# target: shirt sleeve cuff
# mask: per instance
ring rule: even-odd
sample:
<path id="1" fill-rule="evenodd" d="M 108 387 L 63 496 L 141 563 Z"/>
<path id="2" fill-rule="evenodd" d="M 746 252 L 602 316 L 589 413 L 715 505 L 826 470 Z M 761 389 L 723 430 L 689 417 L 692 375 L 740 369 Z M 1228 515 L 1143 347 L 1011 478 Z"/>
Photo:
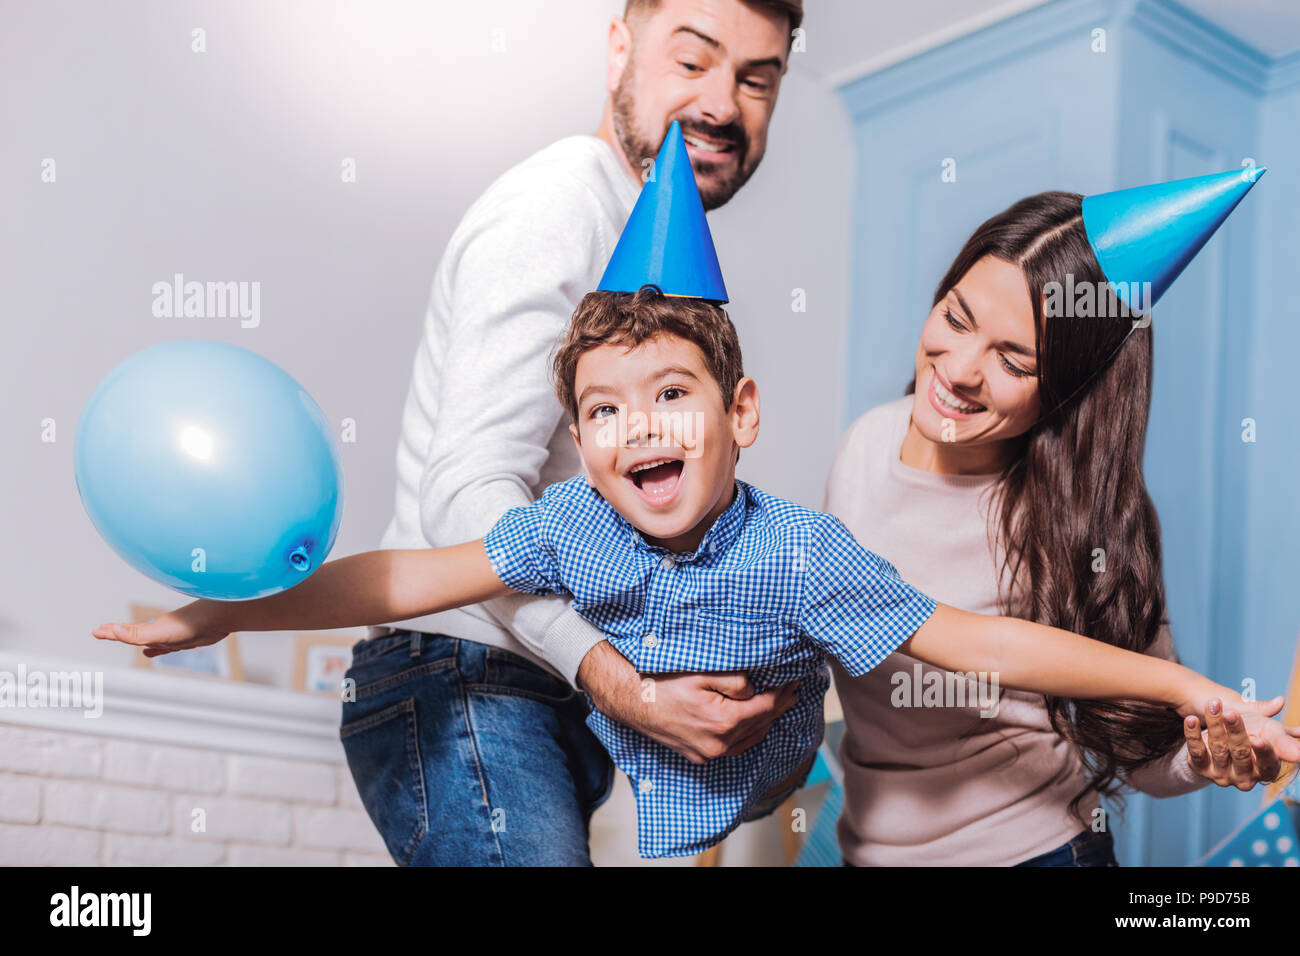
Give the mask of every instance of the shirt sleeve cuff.
<path id="1" fill-rule="evenodd" d="M 890 609 L 892 620 L 890 630 L 885 634 L 872 640 L 868 646 L 851 653 L 831 651 L 850 676 L 860 677 L 879 666 L 894 653 L 932 617 L 938 606 L 936 601 L 923 593 L 904 585 L 911 593 L 907 599 Z"/>
<path id="2" fill-rule="evenodd" d="M 502 583 L 514 590 L 529 594 L 550 594 L 555 592 L 541 581 L 535 564 L 524 550 L 517 546 L 508 544 L 507 529 L 510 516 L 507 512 L 484 537 L 484 547 L 493 570 Z"/>
<path id="3" fill-rule="evenodd" d="M 572 686 L 577 687 L 577 672 L 587 653 L 597 644 L 606 639 L 606 635 L 570 608 L 559 615 L 547 630 L 544 641 L 546 659 Z"/>

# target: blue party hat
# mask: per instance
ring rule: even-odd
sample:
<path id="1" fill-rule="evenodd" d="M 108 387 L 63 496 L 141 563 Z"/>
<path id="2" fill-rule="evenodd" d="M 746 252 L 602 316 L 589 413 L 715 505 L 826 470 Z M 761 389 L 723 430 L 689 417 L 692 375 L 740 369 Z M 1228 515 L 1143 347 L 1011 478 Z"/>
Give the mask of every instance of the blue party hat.
<path id="1" fill-rule="evenodd" d="M 1086 235 L 1102 269 L 1116 295 L 1134 311 L 1146 311 L 1159 299 L 1250 189 L 1266 167 L 1254 167 L 1087 196 L 1081 204 Z"/>
<path id="2" fill-rule="evenodd" d="M 725 303 L 728 298 L 688 152 L 678 122 L 672 122 L 653 166 L 653 177 L 645 183 L 597 288 L 604 291 L 635 292 L 648 283 L 657 286 L 663 294 L 705 299 Z"/>
<path id="3" fill-rule="evenodd" d="M 1300 867 L 1300 835 L 1297 831 L 1297 819 L 1300 815 L 1300 810 L 1293 801 L 1283 798 L 1274 801 L 1265 807 L 1200 861 L 1200 865 L 1215 867 L 1269 866 Z"/>

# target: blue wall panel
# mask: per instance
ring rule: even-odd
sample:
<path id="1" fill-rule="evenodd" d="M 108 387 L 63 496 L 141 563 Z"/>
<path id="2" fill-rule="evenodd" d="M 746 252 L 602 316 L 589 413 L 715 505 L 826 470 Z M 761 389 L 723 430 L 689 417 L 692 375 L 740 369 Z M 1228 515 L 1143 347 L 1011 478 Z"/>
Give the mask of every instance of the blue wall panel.
<path id="1" fill-rule="evenodd" d="M 1173 635 L 1184 662 L 1233 686 L 1254 678 L 1261 696 L 1282 692 L 1300 624 L 1300 590 L 1289 584 L 1300 532 L 1294 482 L 1300 471 L 1300 431 L 1286 405 L 1300 351 L 1300 307 L 1284 281 L 1300 251 L 1300 186 L 1286 159 L 1300 154 L 1300 64 L 1270 60 L 1171 2 L 1059 0 L 846 85 L 841 92 L 855 124 L 859 174 L 854 201 L 854 317 L 850 338 L 846 423 L 875 405 L 898 396 L 910 377 L 917 338 L 935 286 L 963 241 L 981 221 L 1024 195 L 1052 188 L 1087 193 L 1235 168 L 1248 156 L 1271 167 L 1266 177 L 1156 308 L 1156 384 L 1146 458 L 1147 479 L 1161 516 Z M 1172 801 L 1130 796 L 1126 820 L 1113 822 L 1123 864 L 1181 865 L 1201 855 L 1257 806 L 1259 795 L 1213 788 Z M 1255 445 L 1241 442 L 1241 419 L 1250 416 L 1268 424 Z M 956 182 L 944 182 L 940 174 L 948 157 L 956 161 Z M 1106 52 L 1094 50 L 1094 29 L 1106 30 Z"/>

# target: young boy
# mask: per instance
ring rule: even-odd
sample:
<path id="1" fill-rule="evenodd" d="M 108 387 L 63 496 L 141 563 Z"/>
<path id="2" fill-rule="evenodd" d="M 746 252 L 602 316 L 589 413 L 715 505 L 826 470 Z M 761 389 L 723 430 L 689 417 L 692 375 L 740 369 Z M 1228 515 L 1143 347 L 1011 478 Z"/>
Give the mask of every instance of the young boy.
<path id="1" fill-rule="evenodd" d="M 722 308 L 698 299 L 667 297 L 648 287 L 638 292 L 593 292 L 583 299 L 554 361 L 557 394 L 569 414 L 586 475 L 553 485 L 531 506 L 511 510 L 480 540 L 442 549 L 371 551 L 327 563 L 301 584 L 274 596 L 245 602 L 196 601 L 143 626 L 100 625 L 95 636 L 145 645 L 155 654 L 212 643 L 235 631 L 341 628 L 402 620 L 518 591 L 572 594 L 574 607 L 644 674 L 696 670 L 746 670 L 757 691 L 799 679 L 798 703 L 775 721 L 765 739 L 744 753 L 697 764 L 592 710 L 587 722 L 635 786 L 641 856 L 685 856 L 714 845 L 740 823 L 771 811 L 802 783 L 823 735 L 822 702 L 830 680 L 824 656 L 833 655 L 853 675 L 865 673 L 898 649 L 944 669 L 997 672 L 1005 685 L 1065 697 L 1131 697 L 1166 704 L 1184 715 L 1202 713 L 1213 696 L 1243 713 L 1274 713 L 1280 702 L 1250 702 L 1179 665 L 1022 620 L 976 615 L 939 604 L 904 583 L 887 561 L 861 547 L 837 518 L 776 498 L 734 477 L 739 450 L 752 444 L 759 430 L 759 395 L 753 379 L 744 376 L 735 329 Z"/>

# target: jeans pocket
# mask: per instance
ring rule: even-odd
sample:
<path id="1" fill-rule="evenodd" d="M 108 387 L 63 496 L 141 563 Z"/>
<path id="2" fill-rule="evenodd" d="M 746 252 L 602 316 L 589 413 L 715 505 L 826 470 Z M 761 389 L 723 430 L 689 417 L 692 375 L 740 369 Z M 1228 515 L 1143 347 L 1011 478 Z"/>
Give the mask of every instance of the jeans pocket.
<path id="1" fill-rule="evenodd" d="M 352 664 L 345 676 L 345 680 L 351 680 L 357 701 L 380 695 L 391 696 L 390 692 L 401 685 L 422 679 L 436 673 L 451 671 L 456 664 L 452 657 L 430 660 L 421 658 L 419 663 L 414 663 L 404 649 L 400 657 L 391 650 L 380 656 L 373 656 Z"/>
<path id="2" fill-rule="evenodd" d="M 564 681 L 517 655 L 494 647 L 489 647 L 484 650 L 482 682 L 467 685 L 467 690 L 474 693 L 510 694 L 522 696 L 553 705 L 562 705 L 577 698 L 577 691 Z"/>
<path id="3" fill-rule="evenodd" d="M 419 843 L 428 832 L 429 819 L 420 752 L 415 698 L 406 698 L 370 713 L 359 714 L 357 703 L 345 702 L 340 737 L 346 757 L 362 803 L 382 837 L 393 859 L 401 865 L 407 865 Z"/>
<path id="4" fill-rule="evenodd" d="M 1079 867 L 1117 867 L 1118 865 L 1114 852 L 1113 838 L 1110 833 L 1095 833 L 1088 831 L 1073 840 L 1069 845 L 1073 852 L 1073 865 Z"/>
<path id="5" fill-rule="evenodd" d="M 400 631 L 386 636 L 360 639 L 353 646 L 351 659 L 354 664 L 391 653 L 399 649 L 410 649 L 410 631 Z"/>

